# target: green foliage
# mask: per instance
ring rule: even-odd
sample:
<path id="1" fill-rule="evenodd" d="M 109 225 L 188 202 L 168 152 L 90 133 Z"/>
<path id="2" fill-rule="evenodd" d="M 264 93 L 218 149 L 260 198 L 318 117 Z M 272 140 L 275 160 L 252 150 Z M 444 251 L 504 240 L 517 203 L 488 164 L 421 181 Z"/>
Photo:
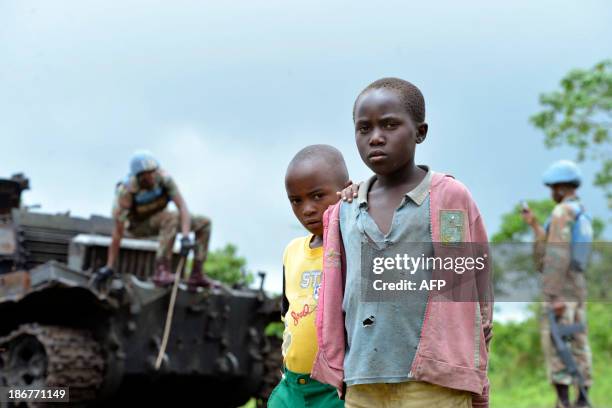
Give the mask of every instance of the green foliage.
<path id="1" fill-rule="evenodd" d="M 536 273 L 530 248 L 520 242 L 533 242 L 534 238 L 530 227 L 523 219 L 521 214 L 522 206 L 517 203 L 511 211 L 502 215 L 502 222 L 498 232 L 492 236 L 491 240 L 493 244 L 493 277 L 494 289 L 498 295 L 508 294 L 501 288 L 505 285 L 514 283 L 535 275 Z M 550 214 L 555 204 L 552 200 L 527 200 L 528 205 L 538 221 L 543 224 Z M 511 279 L 508 273 L 511 271 L 515 273 Z"/>
<path id="2" fill-rule="evenodd" d="M 612 283 L 610 269 L 610 265 L 612 265 L 612 246 L 607 242 L 594 242 L 591 260 L 585 276 L 587 283 L 589 299 L 600 301 L 607 300 L 612 301 L 612 291 L 610 290 Z"/>
<path id="3" fill-rule="evenodd" d="M 554 406 L 555 396 L 554 390 L 547 380 L 539 330 L 540 304 L 532 304 L 529 318 L 519 323 L 512 322 L 503 324 L 494 323 L 494 335 L 490 348 L 489 376 L 491 384 L 490 395 L 492 408 L 541 408 Z M 589 303 L 588 311 L 589 340 L 593 356 L 594 376 L 594 385 L 590 394 L 594 405 L 598 407 L 610 407 L 609 396 L 612 392 L 612 339 L 610 325 L 612 318 L 612 303 Z"/>
<path id="4" fill-rule="evenodd" d="M 529 248 L 512 245 L 512 243 L 533 242 L 534 238 L 530 228 L 523 220 L 521 214 L 521 205 L 517 204 L 511 211 L 502 215 L 502 222 L 498 232 L 494 234 L 491 240 L 495 247 L 493 262 L 493 280 L 495 289 L 498 294 L 504 294 L 500 287 L 509 282 L 517 282 L 537 275 L 531 251 L 525 252 Z M 599 241 L 603 233 L 605 223 L 600 219 L 594 217 L 593 222 L 594 237 L 593 252 L 590 265 L 586 275 L 589 294 L 589 299 L 602 300 L 612 300 L 612 294 L 609 289 L 611 285 L 609 268 L 612 263 L 612 249 L 609 244 Z M 528 205 L 538 221 L 542 225 L 551 213 L 555 205 L 554 201 L 547 199 L 541 200 L 528 200 Z M 513 280 L 509 280 L 508 275 L 509 270 L 514 273 Z M 501 246 L 507 242 L 511 245 Z"/>
<path id="5" fill-rule="evenodd" d="M 269 323 L 265 330 L 265 335 L 268 336 L 275 336 L 281 339 L 282 339 L 284 330 L 284 324 L 281 322 L 272 322 L 270 323 Z"/>
<path id="6" fill-rule="evenodd" d="M 612 124 L 612 60 L 606 60 L 597 64 L 589 70 L 577 69 L 570 71 L 561 81 L 561 90 L 545 93 L 540 96 L 540 103 L 545 109 L 530 117 L 530 122 L 546 134 L 545 145 L 550 148 L 565 145 L 578 149 L 576 160 L 582 161 L 588 158 L 601 161 L 602 167 L 596 175 L 595 184 L 605 190 L 612 208 L 612 155 L 610 131 Z"/>
<path id="7" fill-rule="evenodd" d="M 605 228 L 605 223 L 602 219 L 598 218 L 594 217 L 596 218 L 593 218 L 592 223 L 594 239 L 597 240 L 601 239 L 602 236 Z"/>
<path id="8" fill-rule="evenodd" d="M 531 316 L 521 323 L 511 322 L 504 324 L 494 322 L 494 340 L 491 346 L 491 351 L 489 373 L 504 382 L 511 381 L 513 373 L 508 370 L 508 366 L 520 366 L 530 371 L 537 370 L 543 366 L 544 362 L 542 353 L 538 352 L 540 347 L 539 326 L 536 317 L 539 313 L 539 304 L 533 304 L 530 311 Z"/>
<path id="9" fill-rule="evenodd" d="M 502 215 L 502 222 L 499 231 L 491 237 L 491 242 L 496 243 L 503 243 L 533 241 L 533 237 L 529 238 L 531 231 L 530 227 L 526 224 L 522 218 L 521 212 L 522 208 L 520 204 L 516 204 L 512 211 Z M 527 200 L 528 205 L 538 221 L 543 224 L 550 214 L 555 205 L 554 201 L 547 199 L 542 200 Z"/>
<path id="10" fill-rule="evenodd" d="M 500 226 L 499 231 L 492 236 L 491 241 L 493 243 L 526 242 L 532 241 L 531 229 L 523 220 L 521 213 L 522 208 L 520 204 L 516 204 L 511 211 L 502 215 L 502 222 Z M 542 226 L 550 215 L 556 203 L 549 199 L 542 199 L 540 200 L 527 200 L 528 205 L 538 221 Z M 602 236 L 606 224 L 601 218 L 593 218 L 592 223 L 595 240 L 599 240 Z"/>
<path id="11" fill-rule="evenodd" d="M 256 399 L 253 398 L 249 400 L 244 406 L 238 408 L 257 408 L 257 403 Z"/>
<path id="12" fill-rule="evenodd" d="M 209 252 L 204 269 L 209 276 L 215 279 L 230 285 L 242 283 L 247 285 L 253 282 L 254 278 L 252 273 L 246 270 L 246 258 L 237 255 L 237 246 L 228 243 L 225 247 Z"/>

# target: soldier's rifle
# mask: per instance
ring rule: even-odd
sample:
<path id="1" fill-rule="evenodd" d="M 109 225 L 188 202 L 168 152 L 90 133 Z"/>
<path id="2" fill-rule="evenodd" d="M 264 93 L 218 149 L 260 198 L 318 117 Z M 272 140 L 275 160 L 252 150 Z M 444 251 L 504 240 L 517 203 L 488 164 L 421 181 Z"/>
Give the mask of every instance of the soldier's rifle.
<path id="1" fill-rule="evenodd" d="M 557 322 L 557 317 L 552 307 L 548 311 L 548 316 L 550 324 L 551 337 L 555 348 L 568 373 L 577 380 L 578 386 L 580 391 L 585 398 L 588 406 L 592 407 L 586 392 L 584 377 L 577 366 L 570 349 L 565 341 L 575 334 L 585 332 L 586 328 L 583 323 L 578 323 L 567 325 L 562 325 Z"/>

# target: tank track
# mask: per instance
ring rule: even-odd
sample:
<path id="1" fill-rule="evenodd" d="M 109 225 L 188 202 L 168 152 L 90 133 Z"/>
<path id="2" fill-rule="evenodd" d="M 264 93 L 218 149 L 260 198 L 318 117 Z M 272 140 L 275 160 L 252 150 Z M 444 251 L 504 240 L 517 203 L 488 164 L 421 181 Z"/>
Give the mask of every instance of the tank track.
<path id="1" fill-rule="evenodd" d="M 21 326 L 4 338 L 0 338 L 0 348 L 9 349 L 9 343 L 23 335 L 33 336 L 43 345 L 47 359 L 45 382 L 45 386 L 69 387 L 69 394 L 70 402 L 78 403 L 94 400 L 104 380 L 105 361 L 102 354 L 102 349 L 99 343 L 95 341 L 91 333 L 86 330 L 55 326 L 47 326 L 36 324 L 26 324 Z"/>
<path id="2" fill-rule="evenodd" d="M 263 351 L 264 367 L 264 372 L 262 384 L 257 396 L 256 408 L 263 408 L 267 406 L 267 401 L 272 391 L 278 384 L 281 378 L 282 372 L 282 361 L 283 359 L 281 350 L 282 340 L 272 334 L 266 338 L 267 345 L 265 350 Z"/>

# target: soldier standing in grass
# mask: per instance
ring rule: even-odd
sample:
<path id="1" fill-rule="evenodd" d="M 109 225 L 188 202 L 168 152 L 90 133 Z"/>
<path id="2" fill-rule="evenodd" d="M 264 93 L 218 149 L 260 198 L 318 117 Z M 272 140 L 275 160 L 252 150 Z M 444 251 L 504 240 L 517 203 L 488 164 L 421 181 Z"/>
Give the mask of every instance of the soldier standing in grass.
<path id="1" fill-rule="evenodd" d="M 586 263 L 580 254 L 590 243 L 592 236 L 591 222 L 575 192 L 580 185 L 582 177 L 579 168 L 572 161 L 562 160 L 555 163 L 544 173 L 543 180 L 544 184 L 550 187 L 553 200 L 557 203 L 549 219 L 543 227 L 539 225 L 532 212 L 527 208 L 523 210 L 523 218 L 532 228 L 536 237 L 535 254 L 538 268 L 542 273 L 544 305 L 541 323 L 541 337 L 549 378 L 557 393 L 557 408 L 570 408 L 569 387 L 575 380 L 559 356 L 552 342 L 547 310 L 552 309 L 559 324 L 564 325 L 579 323 L 585 324 L 585 331 L 573 335 L 570 346 L 572 355 L 578 369 L 584 378 L 585 392 L 580 391 L 574 407 L 588 407 L 588 398 L 586 394 L 592 382 L 591 367 L 591 354 L 586 329 L 586 284 L 584 274 Z"/>

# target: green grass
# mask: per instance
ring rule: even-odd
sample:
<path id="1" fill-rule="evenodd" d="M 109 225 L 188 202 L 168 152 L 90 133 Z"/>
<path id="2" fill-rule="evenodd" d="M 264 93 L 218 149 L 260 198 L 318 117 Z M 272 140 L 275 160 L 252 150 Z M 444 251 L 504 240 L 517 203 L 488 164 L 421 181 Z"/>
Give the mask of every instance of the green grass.
<path id="1" fill-rule="evenodd" d="M 492 408 L 549 408 L 555 406 L 555 392 L 546 377 L 543 355 L 541 350 L 538 323 L 533 316 L 525 321 L 520 323 L 496 324 L 494 328 L 494 337 L 491 346 L 489 375 L 491 383 L 490 395 Z M 597 303 L 588 305 L 589 339 L 593 355 L 593 375 L 594 383 L 590 395 L 593 405 L 598 408 L 612 408 L 612 304 Z M 538 315 L 535 304 L 531 316 Z"/>
<path id="2" fill-rule="evenodd" d="M 250 399 L 249 402 L 241 407 L 238 408 L 254 408 L 256 407 L 256 403 L 255 399 Z"/>
<path id="3" fill-rule="evenodd" d="M 548 383 L 544 369 L 532 371 L 527 371 L 519 373 L 515 369 L 516 378 L 509 382 L 501 380 L 503 376 L 491 375 L 491 408 L 550 408 L 555 406 L 555 392 L 552 386 Z M 609 361 L 594 361 L 594 385 L 590 394 L 591 402 L 598 408 L 612 408 L 612 367 Z"/>
<path id="4" fill-rule="evenodd" d="M 531 317 L 520 323 L 495 324 L 493 340 L 491 346 L 489 376 L 491 384 L 490 397 L 490 408 L 553 408 L 555 403 L 555 391 L 546 378 L 545 366 L 540 344 L 539 324 L 535 316 L 539 316 L 538 305 L 534 304 L 531 311 Z M 595 408 L 612 408 L 612 303 L 592 303 L 588 305 L 589 340 L 593 355 L 593 374 L 594 384 L 589 394 Z M 254 408 L 256 403 L 252 400 L 241 408 Z"/>

